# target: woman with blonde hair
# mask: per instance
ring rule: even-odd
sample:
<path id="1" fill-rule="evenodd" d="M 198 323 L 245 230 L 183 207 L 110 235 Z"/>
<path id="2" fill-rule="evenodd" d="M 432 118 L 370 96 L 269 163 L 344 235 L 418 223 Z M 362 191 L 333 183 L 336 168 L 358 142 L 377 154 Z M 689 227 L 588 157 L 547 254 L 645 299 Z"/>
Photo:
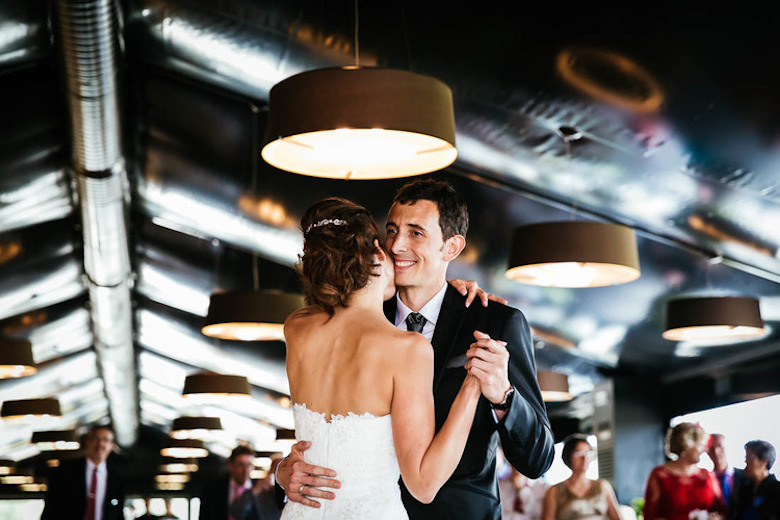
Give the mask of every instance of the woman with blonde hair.
<path id="1" fill-rule="evenodd" d="M 698 424 L 683 422 L 667 430 L 666 441 L 666 453 L 671 460 L 654 468 L 648 478 L 645 491 L 644 520 L 704 520 L 725 517 L 727 510 L 718 481 L 713 473 L 703 468 L 698 467 L 700 457 L 706 450 L 708 435 Z"/>
<path id="2" fill-rule="evenodd" d="M 572 475 L 566 480 L 549 488 L 545 495 L 543 505 L 542 520 L 620 520 L 621 516 L 618 511 L 616 498 L 613 489 L 607 481 L 602 479 L 594 480 L 586 476 L 586 472 L 592 461 L 593 449 L 586 436 L 579 434 L 573 434 L 564 439 L 562 454 L 563 463 L 572 470 Z"/>

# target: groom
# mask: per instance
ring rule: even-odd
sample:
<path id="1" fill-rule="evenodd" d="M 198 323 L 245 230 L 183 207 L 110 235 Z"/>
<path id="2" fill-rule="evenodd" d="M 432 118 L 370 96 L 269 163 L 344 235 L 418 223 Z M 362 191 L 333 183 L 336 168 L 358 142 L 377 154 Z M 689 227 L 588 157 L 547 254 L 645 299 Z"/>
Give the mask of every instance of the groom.
<path id="1" fill-rule="evenodd" d="M 394 261 L 397 296 L 385 303 L 385 314 L 399 329 L 419 331 L 430 340 L 434 349 L 434 376 L 433 387 L 437 432 L 441 427 L 466 374 L 464 365 L 479 379 L 482 395 L 464 453 L 455 472 L 430 504 L 423 504 L 414 499 L 401 482 L 402 497 L 410 519 L 500 519 L 501 512 L 496 474 L 496 451 L 498 438 L 509 464 L 532 479 L 542 475 L 550 466 L 554 455 L 553 438 L 538 384 L 530 330 L 523 314 L 518 310 L 492 301 L 485 307 L 477 305 L 466 307 L 465 298 L 446 281 L 447 266 L 463 251 L 468 224 L 467 208 L 452 186 L 442 181 L 426 179 L 414 181 L 401 187 L 395 197 L 387 219 L 385 245 Z M 288 499 L 315 507 L 319 505 L 312 498 L 333 499 L 333 494 L 315 487 L 338 488 L 340 484 L 329 478 L 335 475 L 332 470 L 306 464 L 302 456 L 309 443 L 301 442 L 294 447 L 289 457 L 278 466 L 277 482 L 287 491 Z"/>

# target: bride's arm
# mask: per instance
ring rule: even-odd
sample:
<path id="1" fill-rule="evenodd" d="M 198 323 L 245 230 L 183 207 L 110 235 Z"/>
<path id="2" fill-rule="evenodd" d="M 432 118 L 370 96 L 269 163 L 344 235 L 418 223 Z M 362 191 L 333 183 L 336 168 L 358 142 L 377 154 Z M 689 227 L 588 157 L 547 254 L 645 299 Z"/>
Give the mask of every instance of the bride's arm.
<path id="1" fill-rule="evenodd" d="M 475 377 L 468 374 L 452 405 L 447 419 L 439 432 L 434 437 L 435 427 L 434 402 L 431 388 L 433 377 L 433 351 L 429 342 L 418 335 L 411 338 L 411 343 L 406 345 L 405 355 L 400 356 L 401 364 L 395 374 L 391 411 L 394 442 L 401 475 L 407 488 L 416 499 L 424 503 L 430 503 L 438 491 L 454 471 L 461 458 L 473 420 L 480 393 L 479 383 Z"/>

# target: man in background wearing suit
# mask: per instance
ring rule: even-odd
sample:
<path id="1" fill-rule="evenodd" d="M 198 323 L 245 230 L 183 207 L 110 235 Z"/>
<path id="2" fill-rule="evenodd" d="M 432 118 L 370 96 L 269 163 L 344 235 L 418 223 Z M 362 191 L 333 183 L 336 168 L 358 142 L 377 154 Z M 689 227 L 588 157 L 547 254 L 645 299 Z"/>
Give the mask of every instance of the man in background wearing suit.
<path id="1" fill-rule="evenodd" d="M 250 474 L 254 467 L 253 462 L 255 455 L 255 450 L 249 446 L 241 444 L 235 447 L 228 458 L 228 475 L 213 480 L 205 484 L 201 495 L 200 520 L 266 520 L 267 516 L 263 514 L 263 503 L 253 499 L 253 482 L 250 478 Z M 278 510 L 278 506 L 274 503 L 274 509 Z M 231 511 L 237 514 L 232 516 Z"/>
<path id="2" fill-rule="evenodd" d="M 433 387 L 437 432 L 443 424 L 468 368 L 480 379 L 482 395 L 464 453 L 456 470 L 430 505 L 415 500 L 401 483 L 402 498 L 411 520 L 436 519 L 501 519 L 501 511 L 496 472 L 496 453 L 498 438 L 509 464 L 530 478 L 540 477 L 550 466 L 554 455 L 554 440 L 536 377 L 536 366 L 529 327 L 523 314 L 517 309 L 492 301 L 485 307 L 477 305 L 466 306 L 465 297 L 446 281 L 447 266 L 463 251 L 468 224 L 466 205 L 450 185 L 442 181 L 427 179 L 410 182 L 397 192 L 387 219 L 385 245 L 394 261 L 397 296 L 385 303 L 385 315 L 401 329 L 419 331 L 431 341 L 434 352 L 434 376 Z M 317 507 L 313 498 L 332 499 L 333 494 L 316 486 L 338 488 L 340 484 L 328 478 L 336 475 L 331 470 L 306 464 L 302 455 L 309 443 L 297 443 L 289 457 L 278 466 L 278 482 L 286 490 L 288 499 Z"/>
<path id="3" fill-rule="evenodd" d="M 49 484 L 41 520 L 123 520 L 125 497 L 123 480 L 108 459 L 115 446 L 113 429 L 106 425 L 91 426 L 86 436 L 86 456 L 63 463 L 53 474 Z"/>

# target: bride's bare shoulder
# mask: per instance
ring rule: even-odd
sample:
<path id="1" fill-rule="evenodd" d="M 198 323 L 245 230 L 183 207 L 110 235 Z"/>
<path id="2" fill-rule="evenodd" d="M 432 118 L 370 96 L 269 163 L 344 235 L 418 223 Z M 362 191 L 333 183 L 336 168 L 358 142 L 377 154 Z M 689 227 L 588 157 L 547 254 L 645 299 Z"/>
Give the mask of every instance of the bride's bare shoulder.
<path id="1" fill-rule="evenodd" d="M 284 325 L 285 335 L 292 334 L 304 331 L 317 324 L 321 324 L 327 317 L 327 314 L 315 306 L 307 306 L 299 309 L 290 314 L 286 319 Z"/>
<path id="2" fill-rule="evenodd" d="M 410 356 L 415 358 L 433 356 L 433 351 L 430 343 L 425 337 L 418 333 L 405 331 L 393 327 L 394 331 L 389 339 L 388 343 L 393 347 L 393 355 L 408 359 Z"/>

